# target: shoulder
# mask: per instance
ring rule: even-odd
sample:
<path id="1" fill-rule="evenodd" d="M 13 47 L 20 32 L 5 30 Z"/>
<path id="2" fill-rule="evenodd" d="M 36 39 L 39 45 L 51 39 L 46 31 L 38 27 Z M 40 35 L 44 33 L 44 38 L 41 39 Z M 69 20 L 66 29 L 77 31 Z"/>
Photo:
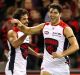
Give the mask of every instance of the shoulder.
<path id="1" fill-rule="evenodd" d="M 68 35 L 66 36 L 70 35 L 74 36 L 73 30 L 69 27 L 66 27 L 64 30 L 64 35 Z"/>
<path id="2" fill-rule="evenodd" d="M 65 22 L 61 21 L 60 24 L 60 25 L 63 29 L 64 36 L 65 35 L 70 35 L 70 34 L 74 35 L 72 28 L 67 24 Z"/>
<path id="3" fill-rule="evenodd" d="M 45 22 L 44 25 L 48 25 L 52 22 Z"/>
<path id="4" fill-rule="evenodd" d="M 9 30 L 7 34 L 8 34 L 8 36 L 12 35 L 17 34 L 14 30 Z"/>
<path id="5" fill-rule="evenodd" d="M 59 24 L 62 28 L 65 28 L 70 26 L 61 20 Z"/>
<path id="6" fill-rule="evenodd" d="M 39 24 L 43 27 L 44 27 L 45 23 L 43 23 Z"/>
<path id="7" fill-rule="evenodd" d="M 67 26 L 69 27 L 67 27 L 63 30 L 67 31 L 65 32 L 72 31 L 71 27 Z"/>

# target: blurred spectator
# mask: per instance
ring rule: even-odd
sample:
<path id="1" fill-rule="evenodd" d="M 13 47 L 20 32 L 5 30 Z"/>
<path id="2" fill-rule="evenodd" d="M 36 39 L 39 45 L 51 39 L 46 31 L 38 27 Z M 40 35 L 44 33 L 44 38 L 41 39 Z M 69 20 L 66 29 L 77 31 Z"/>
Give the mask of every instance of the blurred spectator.
<path id="1" fill-rule="evenodd" d="M 60 3 L 60 1 L 58 0 L 53 0 L 53 3 Z"/>
<path id="2" fill-rule="evenodd" d="M 2 35 L 2 20 L 3 20 L 5 16 L 4 17 L 4 13 L 5 9 L 4 11 L 5 5 L 5 4 L 4 0 L 0 0 L 0 61 L 3 61 L 3 48 Z"/>
<path id="3" fill-rule="evenodd" d="M 79 32 L 77 33 L 77 37 L 79 45 L 80 48 L 80 0 L 77 0 L 77 4 L 76 2 L 77 6 L 76 18 L 74 19 L 78 20 L 79 24 L 78 22 L 79 29 Z M 80 56 L 80 49 L 78 52 Z"/>
<path id="4" fill-rule="evenodd" d="M 23 8 L 24 8 L 30 13 L 31 10 L 33 10 L 35 7 L 33 3 L 33 0 L 24 0 L 23 3 Z M 28 19 L 30 19 L 30 15 L 29 13 L 29 15 Z"/>
<path id="5" fill-rule="evenodd" d="M 77 61 L 76 65 L 77 67 L 76 68 L 80 69 L 80 55 L 77 56 Z"/>
<path id="6" fill-rule="evenodd" d="M 5 4 L 4 0 L 0 0 L 0 9 L 3 8 L 4 8 Z"/>
<path id="7" fill-rule="evenodd" d="M 80 0 L 77 0 L 77 4 L 76 2 L 77 6 L 77 9 L 78 7 L 77 12 L 78 16 L 80 16 Z"/>
<path id="8" fill-rule="evenodd" d="M 77 32 L 78 34 L 79 29 L 78 22 L 74 17 L 72 14 L 71 7 L 70 9 L 69 5 L 64 5 L 63 8 L 62 14 L 62 18 L 69 26 L 70 24 L 70 26 L 73 30 L 76 36 Z"/>
<path id="9" fill-rule="evenodd" d="M 1 22 L 0 24 L 0 62 L 3 61 L 3 45 L 1 36 L 2 36 L 1 26 Z"/>
<path id="10" fill-rule="evenodd" d="M 5 3 L 7 8 L 11 6 L 14 6 L 15 5 L 15 1 L 17 0 L 5 0 Z"/>
<path id="11" fill-rule="evenodd" d="M 32 27 L 33 26 L 35 26 L 41 23 L 43 23 L 43 20 L 39 11 L 40 10 L 35 9 L 30 12 Z M 38 34 L 34 37 L 36 38 L 32 38 L 35 39 L 31 42 L 37 45 L 41 51 L 42 53 L 43 47 L 43 37 L 42 33 L 36 33 Z"/>
<path id="12" fill-rule="evenodd" d="M 41 11 L 43 19 L 44 19 L 47 12 L 48 12 L 48 9 L 49 3 L 50 5 L 53 0 L 42 0 L 42 5 L 43 5 L 41 9 L 43 11 Z"/>
<path id="13" fill-rule="evenodd" d="M 43 36 L 42 33 L 37 33 L 37 34 L 32 35 L 32 41 L 31 41 L 31 45 L 33 49 L 35 50 L 36 52 L 40 52 L 40 53 L 43 52 L 43 45 L 44 45 Z M 28 25 L 35 26 L 43 22 L 42 18 L 41 18 L 41 15 L 38 9 L 34 9 L 30 11 L 30 17 L 32 17 L 30 18 L 30 24 Z M 41 62 L 42 60 L 41 59 L 38 59 L 36 57 L 31 55 L 29 56 L 29 61 L 31 62 L 27 64 L 30 64 L 29 66 L 28 69 L 39 69 L 41 64 Z M 36 58 L 36 59 L 35 58 Z M 31 60 L 30 59 L 31 59 Z M 31 63 L 31 64 L 30 63 Z"/>
<path id="14" fill-rule="evenodd" d="M 15 0 L 15 7 L 19 7 L 18 8 L 22 6 L 22 4 L 23 0 Z"/>
<path id="15" fill-rule="evenodd" d="M 29 11 L 33 9 L 34 8 L 32 0 L 24 0 L 24 2 L 23 7 L 27 10 Z"/>
<path id="16" fill-rule="evenodd" d="M 2 21 L 2 20 L 5 16 L 4 17 L 5 8 L 6 4 L 5 4 L 4 0 L 0 0 L 0 21 Z"/>
<path id="17" fill-rule="evenodd" d="M 11 6 L 11 8 L 10 6 L 6 12 L 6 16 L 4 20 L 3 18 L 2 25 L 2 36 L 1 36 L 3 44 L 4 50 L 4 54 L 7 55 L 9 48 L 8 50 L 7 38 L 7 34 L 8 30 L 9 30 L 13 27 L 9 24 L 8 19 L 9 21 L 12 17 L 12 15 L 16 9 L 14 6 Z"/>
<path id="18" fill-rule="evenodd" d="M 60 0 L 60 3 L 62 6 L 68 4 L 70 6 L 72 13 L 73 16 L 77 16 L 76 15 L 77 3 L 76 5 L 77 0 Z"/>
<path id="19" fill-rule="evenodd" d="M 32 0 L 33 4 L 35 7 L 35 8 L 39 8 L 42 7 L 42 0 Z"/>
<path id="20" fill-rule="evenodd" d="M 77 33 L 78 35 L 79 29 L 79 24 L 78 20 L 76 20 L 72 14 L 72 13 L 71 9 L 69 5 L 65 5 L 63 6 L 62 17 L 63 21 L 67 23 L 72 29 L 78 41 Z M 75 53 L 71 55 L 70 54 L 71 60 L 71 66 L 72 68 L 76 68 L 76 64 L 74 64 L 78 62 L 75 61 L 77 56 L 77 52 Z"/>

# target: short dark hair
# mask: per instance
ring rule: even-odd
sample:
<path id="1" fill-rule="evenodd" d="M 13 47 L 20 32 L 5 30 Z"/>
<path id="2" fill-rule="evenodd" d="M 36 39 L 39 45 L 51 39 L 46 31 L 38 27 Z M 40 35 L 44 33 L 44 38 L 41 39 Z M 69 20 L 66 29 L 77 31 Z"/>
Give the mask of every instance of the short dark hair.
<path id="1" fill-rule="evenodd" d="M 53 3 L 49 5 L 49 10 L 50 8 L 57 9 L 59 12 L 60 14 L 62 11 L 62 6 L 60 4 L 56 3 Z"/>
<path id="2" fill-rule="evenodd" d="M 21 16 L 25 15 L 25 14 L 29 15 L 27 10 L 22 8 L 19 8 L 14 12 L 13 17 L 13 18 L 18 19 L 20 20 Z"/>

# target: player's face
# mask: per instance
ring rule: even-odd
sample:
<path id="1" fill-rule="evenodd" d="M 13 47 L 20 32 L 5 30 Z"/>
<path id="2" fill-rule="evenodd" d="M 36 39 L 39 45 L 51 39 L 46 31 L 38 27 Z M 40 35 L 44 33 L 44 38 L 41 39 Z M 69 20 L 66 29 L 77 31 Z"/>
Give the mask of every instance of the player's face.
<path id="1" fill-rule="evenodd" d="M 49 11 L 49 15 L 51 19 L 51 21 L 55 22 L 58 21 L 61 15 L 57 9 L 55 9 L 51 8 Z"/>
<path id="2" fill-rule="evenodd" d="M 25 25 L 28 25 L 28 15 L 26 14 L 22 16 L 21 17 L 20 21 Z"/>

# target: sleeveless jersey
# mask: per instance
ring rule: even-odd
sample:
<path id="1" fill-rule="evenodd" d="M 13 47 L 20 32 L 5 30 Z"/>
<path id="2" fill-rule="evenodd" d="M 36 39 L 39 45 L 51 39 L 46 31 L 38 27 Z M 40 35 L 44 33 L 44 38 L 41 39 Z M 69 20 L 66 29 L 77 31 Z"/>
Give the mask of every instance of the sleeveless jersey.
<path id="1" fill-rule="evenodd" d="M 44 35 L 44 56 L 43 56 L 43 63 L 42 63 L 42 66 L 46 66 L 47 67 L 47 63 L 50 63 L 50 65 L 48 65 L 50 67 L 50 66 L 53 67 L 52 65 L 54 64 L 55 66 L 56 64 L 60 64 L 66 62 L 66 58 L 65 57 L 62 57 L 62 58 L 54 58 L 53 60 L 52 56 L 51 56 L 52 52 L 63 52 L 64 49 L 65 47 L 67 48 L 66 44 L 65 44 L 65 40 L 66 40 L 65 36 L 64 36 L 64 28 L 66 28 L 68 25 L 63 22 L 63 21 L 60 21 L 60 23 L 57 26 L 53 26 L 51 25 L 51 22 L 45 23 L 45 25 L 43 29 L 43 35 Z M 52 65 L 51 64 L 52 64 Z"/>
<path id="2" fill-rule="evenodd" d="M 11 70 L 13 72 L 16 70 L 21 71 L 25 71 L 26 73 L 27 60 L 27 55 L 25 59 L 24 58 L 22 54 L 22 52 L 20 48 L 20 46 L 17 48 L 12 47 L 12 46 L 8 41 L 9 51 L 10 49 L 9 54 L 9 59 L 8 57 L 9 61 L 8 63 L 10 64 L 8 64 L 9 70 Z M 17 30 L 18 38 L 22 36 L 23 34 L 24 36 L 24 33 L 19 31 L 18 31 Z M 29 43 L 29 39 L 30 41 L 29 37 L 30 36 L 27 36 L 23 43 Z M 27 52 L 27 51 L 26 50 L 26 52 Z"/>

